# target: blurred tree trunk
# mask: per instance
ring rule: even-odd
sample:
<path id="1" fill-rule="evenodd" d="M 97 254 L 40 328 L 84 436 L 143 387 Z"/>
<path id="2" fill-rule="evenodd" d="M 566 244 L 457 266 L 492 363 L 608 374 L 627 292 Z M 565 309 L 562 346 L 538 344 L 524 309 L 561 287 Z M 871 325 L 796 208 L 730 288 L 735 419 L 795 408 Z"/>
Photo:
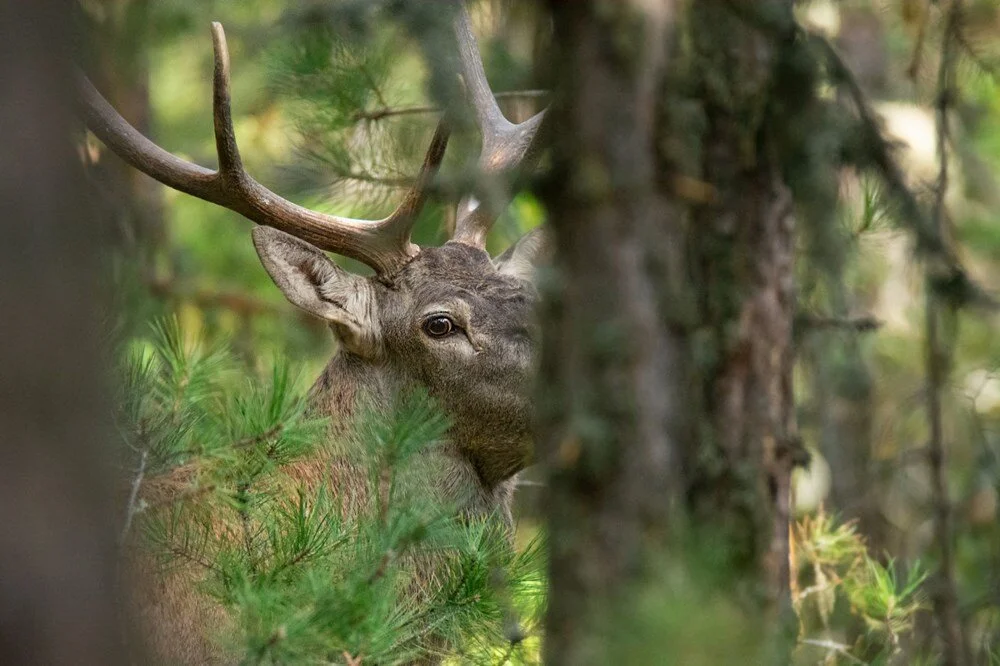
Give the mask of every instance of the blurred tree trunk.
<path id="1" fill-rule="evenodd" d="M 889 73 L 889 55 L 886 40 L 886 34 L 880 10 L 870 7 L 846 6 L 840 9 L 840 25 L 836 39 L 837 45 L 846 65 L 850 69 L 859 85 L 867 94 L 876 99 L 884 96 L 888 89 Z"/>
<path id="2" fill-rule="evenodd" d="M 760 15 L 738 15 L 726 0 L 700 0 L 687 6 L 666 1 L 629 3 L 551 2 L 556 44 L 555 75 L 561 94 L 552 115 L 554 179 L 545 194 L 557 246 L 557 285 L 551 290 L 543 356 L 542 455 L 549 468 L 548 506 L 551 535 L 550 593 L 545 655 L 548 664 L 601 664 L 596 649 L 616 610 L 615 598 L 640 579 L 642 558 L 673 542 L 687 525 L 708 536 L 725 560 L 728 578 L 751 590 L 748 617 L 765 612 L 778 634 L 790 627 L 789 566 L 790 472 L 801 456 L 792 393 L 795 238 L 792 195 L 784 181 L 775 130 L 768 122 L 779 42 L 793 27 L 790 0 L 757 3 Z M 677 110 L 693 101 L 702 124 L 695 133 Z M 689 32 L 668 47 L 676 25 Z M 681 81 L 692 101 L 671 88 Z M 694 344 L 701 350 L 698 364 L 692 364 Z"/>
<path id="3" fill-rule="evenodd" d="M 815 341 L 813 359 L 813 397 L 817 411 L 820 449 L 831 470 L 829 506 L 843 520 L 857 520 L 860 533 L 864 535 L 872 553 L 883 552 L 885 525 L 880 510 L 871 457 L 874 392 L 872 379 L 861 353 L 859 341 L 855 339 L 844 339 L 839 335 L 834 339 L 827 338 Z"/>
<path id="4" fill-rule="evenodd" d="M 542 371 L 544 386 L 542 456 L 549 469 L 547 508 L 551 534 L 550 594 L 546 632 L 546 664 L 603 664 L 590 633 L 615 596 L 637 574 L 644 545 L 651 537 L 662 536 L 677 463 L 677 445 L 667 427 L 677 420 L 674 378 L 684 353 L 677 338 L 662 327 L 659 299 L 664 292 L 656 267 L 667 259 L 656 252 L 667 244 L 676 217 L 658 191 L 655 167 L 654 123 L 675 3 L 671 0 L 643 3 L 551 2 L 557 53 L 555 71 L 561 95 L 552 111 L 554 179 L 545 197 L 556 242 L 560 284 L 549 295 Z"/>
<path id="5" fill-rule="evenodd" d="M 0 182 L 4 207 L 0 255 L 0 421 L 4 428 L 0 453 L 0 647 L 0 664 L 122 664 L 121 633 L 114 603 L 115 577 L 114 515 L 107 468 L 110 407 L 103 388 L 98 332 L 101 309 L 97 300 L 97 238 L 85 198 L 80 159 L 72 143 L 74 97 L 70 63 L 72 3 L 65 0 L 9 0 L 0 5 L 0 80 L 5 88 L 0 99 Z"/>
<path id="6" fill-rule="evenodd" d="M 92 6 L 88 14 L 92 64 L 88 71 L 103 94 L 130 124 L 147 137 L 151 135 L 151 105 L 149 85 L 150 0 L 103 0 Z M 153 282 L 155 256 L 165 239 L 161 188 L 155 181 L 102 149 L 90 162 L 89 174 L 98 207 L 99 219 L 112 226 L 108 231 L 113 242 L 131 260 L 136 262 L 135 268 L 144 281 Z"/>

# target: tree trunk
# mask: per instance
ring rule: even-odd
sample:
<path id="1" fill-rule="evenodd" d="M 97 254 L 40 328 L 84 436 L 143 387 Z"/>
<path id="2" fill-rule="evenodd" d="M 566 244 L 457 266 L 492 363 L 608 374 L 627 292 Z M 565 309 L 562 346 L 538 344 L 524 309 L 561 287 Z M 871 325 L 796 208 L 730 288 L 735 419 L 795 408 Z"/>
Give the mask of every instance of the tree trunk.
<path id="1" fill-rule="evenodd" d="M 145 136 L 150 136 L 152 113 L 149 89 L 150 0 L 128 0 L 101 3 L 100 19 L 91 21 L 89 32 L 93 33 L 93 66 L 87 69 L 106 98 L 132 126 Z M 98 159 L 90 161 L 89 175 L 100 220 L 104 223 L 111 239 L 130 261 L 134 261 L 139 278 L 147 283 L 154 280 L 155 253 L 164 243 L 162 188 L 157 182 L 112 155 L 102 145 Z"/>
<path id="2" fill-rule="evenodd" d="M 713 202 L 694 208 L 691 243 L 695 286 L 699 293 L 701 324 L 713 341 L 715 363 L 703 373 L 702 394 L 708 437 L 693 454 L 712 463 L 691 466 L 695 475 L 690 500 L 696 523 L 716 526 L 724 535 L 736 570 L 759 580 L 772 613 L 789 613 L 789 564 L 790 472 L 800 450 L 795 420 L 792 380 L 793 358 L 792 324 L 795 309 L 793 202 L 779 163 L 775 129 L 767 120 L 777 49 L 772 31 L 753 24 L 757 18 L 768 16 L 778 26 L 792 26 L 791 2 L 782 0 L 758 3 L 758 16 L 738 16 L 724 0 L 703 0 L 691 6 L 691 21 L 702 107 L 708 127 L 703 140 L 703 178 L 713 187 Z"/>
<path id="3" fill-rule="evenodd" d="M 613 3 L 585 1 L 552 2 L 560 96 L 552 110 L 554 179 L 545 196 L 556 241 L 559 284 L 550 290 L 544 342 L 541 456 L 549 468 L 547 508 L 551 534 L 550 594 L 545 649 L 547 664 L 604 664 L 585 638 L 624 584 L 635 578 L 645 541 L 664 532 L 669 497 L 675 488 L 676 450 L 668 425 L 677 421 L 672 378 L 684 355 L 677 339 L 662 327 L 659 300 L 663 293 L 655 267 L 665 260 L 654 252 L 665 245 L 673 223 L 672 211 L 657 191 L 654 145 L 656 109 L 673 9 L 673 0 L 654 2 Z"/>
<path id="4" fill-rule="evenodd" d="M 725 561 L 727 583 L 719 583 L 721 594 L 751 601 L 745 607 L 747 619 L 762 611 L 779 633 L 788 627 L 790 474 L 794 461 L 801 457 L 793 407 L 794 221 L 792 195 L 783 178 L 775 133 L 767 122 L 779 41 L 727 1 L 700 0 L 675 22 L 673 2 L 552 2 L 558 97 L 550 119 L 553 128 L 553 178 L 544 194 L 556 239 L 556 282 L 548 295 L 542 369 L 542 458 L 549 468 L 550 594 L 545 659 L 551 664 L 604 663 L 599 648 L 612 627 L 640 611 L 615 602 L 643 580 L 642 566 L 666 558 L 687 567 L 678 545 L 703 533 Z M 759 3 L 793 27 L 790 0 Z M 693 105 L 703 125 L 693 133 L 684 110 Z M 675 24 L 689 32 L 669 47 Z M 733 580 L 753 594 L 721 588 Z"/>
<path id="5" fill-rule="evenodd" d="M 873 381 L 856 339 L 839 339 L 831 337 L 814 342 L 811 363 L 813 367 L 813 402 L 816 414 L 820 449 L 831 469 L 829 507 L 844 521 L 857 520 L 859 531 L 864 537 L 871 553 L 885 552 L 885 521 L 880 511 L 871 453 L 874 397 Z"/>
<path id="6" fill-rule="evenodd" d="M 98 328 L 96 233 L 85 202 L 80 160 L 71 140 L 74 104 L 70 60 L 72 3 L 58 0 L 7 1 L 0 6 L 0 78 L 5 89 L 0 97 L 0 183 L 4 207 L 0 261 L 0 421 L 4 425 L 0 449 L 0 653 L 0 664 L 124 664 L 114 598 L 115 581 L 114 512 L 108 482 L 109 404 L 102 388 Z"/>

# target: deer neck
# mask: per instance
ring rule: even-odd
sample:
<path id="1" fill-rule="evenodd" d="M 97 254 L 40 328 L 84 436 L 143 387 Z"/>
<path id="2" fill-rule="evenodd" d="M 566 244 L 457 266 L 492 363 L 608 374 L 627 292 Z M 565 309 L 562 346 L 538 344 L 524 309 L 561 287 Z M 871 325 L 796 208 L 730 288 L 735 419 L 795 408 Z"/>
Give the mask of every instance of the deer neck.
<path id="1" fill-rule="evenodd" d="M 390 410 L 399 391 L 406 388 L 406 381 L 389 368 L 368 361 L 348 352 L 341 351 L 334 356 L 314 384 L 309 394 L 310 406 L 313 411 L 330 419 L 330 439 L 342 441 L 347 447 L 362 445 L 352 441 L 350 429 L 359 404 L 365 401 L 381 410 Z M 434 490 L 447 500 L 456 504 L 462 513 L 472 516 L 483 516 L 498 514 L 509 527 L 513 526 L 511 507 L 516 478 L 511 478 L 499 483 L 486 484 L 467 454 L 468 444 L 447 439 L 431 453 L 440 472 Z"/>
<path id="2" fill-rule="evenodd" d="M 360 401 L 364 400 L 381 409 L 389 409 L 394 396 L 394 387 L 398 382 L 394 382 L 390 372 L 381 365 L 371 363 L 353 354 L 341 351 L 333 357 L 310 390 L 309 399 L 311 409 L 316 413 L 330 418 L 331 433 L 334 437 L 345 434 L 350 427 Z"/>

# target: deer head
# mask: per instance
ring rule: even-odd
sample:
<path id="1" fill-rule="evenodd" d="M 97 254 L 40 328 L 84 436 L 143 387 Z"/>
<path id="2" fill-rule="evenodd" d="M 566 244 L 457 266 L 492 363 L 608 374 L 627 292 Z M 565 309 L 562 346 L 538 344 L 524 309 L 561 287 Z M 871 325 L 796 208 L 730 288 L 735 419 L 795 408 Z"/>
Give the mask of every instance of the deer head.
<path id="1" fill-rule="evenodd" d="M 454 238 L 442 247 L 420 248 L 410 241 L 410 232 L 428 196 L 430 186 L 446 150 L 449 130 L 447 118 L 440 121 L 417 179 L 396 210 L 383 220 L 359 220 L 317 213 L 283 199 L 254 180 L 243 168 L 233 129 L 230 106 L 228 49 L 221 24 L 214 23 L 214 122 L 219 168 L 215 172 L 175 157 L 143 137 L 119 115 L 84 77 L 79 84 L 87 124 L 97 137 L 131 165 L 168 186 L 235 211 L 260 225 L 253 230 L 253 241 L 264 267 L 288 299 L 295 305 L 327 322 L 342 345 L 327 373 L 361 367 L 359 383 L 397 388 L 421 384 L 440 402 L 453 421 L 452 439 L 486 490 L 504 482 L 524 466 L 530 454 L 531 409 L 529 395 L 533 364 L 533 318 L 536 296 L 531 270 L 543 247 L 541 233 L 529 233 L 496 260 L 485 252 L 486 234 L 509 198 L 469 195 L 460 203 Z M 506 121 L 489 87 L 465 9 L 457 12 L 454 25 L 463 85 L 484 141 L 478 167 L 487 182 L 508 177 L 535 157 L 543 112 L 518 125 Z M 375 270 L 371 277 L 350 274 L 329 260 L 324 249 L 358 260 Z"/>

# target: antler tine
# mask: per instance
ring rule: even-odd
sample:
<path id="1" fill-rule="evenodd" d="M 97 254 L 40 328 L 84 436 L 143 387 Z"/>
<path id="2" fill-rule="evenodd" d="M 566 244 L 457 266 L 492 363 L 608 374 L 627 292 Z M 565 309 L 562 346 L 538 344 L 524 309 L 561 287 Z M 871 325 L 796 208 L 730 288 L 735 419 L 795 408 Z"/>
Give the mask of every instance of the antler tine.
<path id="1" fill-rule="evenodd" d="M 242 180 L 249 177 L 243 167 L 232 122 L 230 82 L 230 56 L 223 26 L 218 22 L 212 22 L 211 27 L 214 58 L 213 89 L 213 121 L 220 178 L 231 181 L 238 186 Z"/>
<path id="2" fill-rule="evenodd" d="M 392 275 L 420 251 L 410 240 L 410 232 L 426 200 L 431 183 L 445 153 L 449 134 L 448 121 L 443 118 L 437 128 L 426 155 L 420 174 L 400 205 L 388 217 L 374 221 L 328 215 L 309 210 L 280 197 L 254 180 L 243 167 L 233 128 L 230 99 L 230 69 L 227 43 L 221 23 L 212 23 L 215 64 L 213 87 L 213 114 L 219 170 L 212 171 L 174 156 L 150 141 L 125 121 L 100 94 L 85 76 L 79 75 L 78 87 L 87 126 L 116 154 L 134 167 L 169 187 L 238 212 L 254 222 L 284 231 L 324 249 L 361 261 L 383 276 Z"/>
<path id="3" fill-rule="evenodd" d="M 455 233 L 453 239 L 480 248 L 484 248 L 488 232 L 511 198 L 506 185 L 501 181 L 537 159 L 539 130 L 545 115 L 544 110 L 519 124 L 512 123 L 505 118 L 488 83 L 477 43 L 466 8 L 463 2 L 455 17 L 454 26 L 464 87 L 482 135 L 482 150 L 478 162 L 479 170 L 486 182 L 479 186 L 481 197 L 466 196 L 460 203 Z"/>

